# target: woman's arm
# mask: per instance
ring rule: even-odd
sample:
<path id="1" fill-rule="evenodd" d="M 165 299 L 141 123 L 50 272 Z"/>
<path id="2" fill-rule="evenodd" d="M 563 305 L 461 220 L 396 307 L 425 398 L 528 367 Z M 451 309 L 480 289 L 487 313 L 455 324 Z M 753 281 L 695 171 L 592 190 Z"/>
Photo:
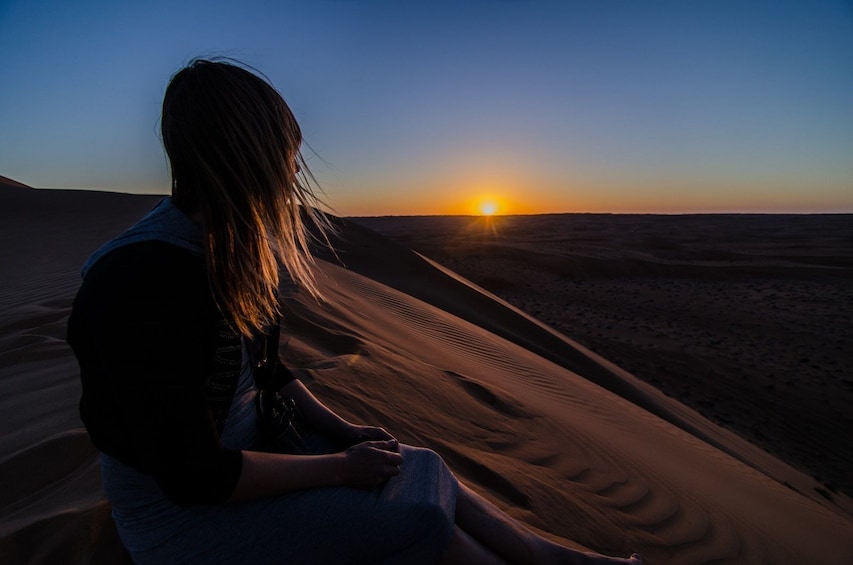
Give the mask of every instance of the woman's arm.
<path id="1" fill-rule="evenodd" d="M 205 395 L 206 364 L 211 357 L 209 339 L 219 315 L 212 297 L 205 291 L 208 287 L 203 261 L 186 251 L 168 243 L 152 241 L 127 245 L 103 257 L 90 269 L 76 298 L 69 327 L 69 341 L 80 359 L 82 385 L 81 414 L 96 447 L 146 474 L 152 475 L 166 496 L 179 505 L 207 504 L 227 501 L 241 474 L 241 452 L 221 446 L 215 421 Z"/>
<path id="2" fill-rule="evenodd" d="M 282 394 L 293 398 L 306 421 L 311 427 L 322 433 L 342 440 L 348 443 L 376 440 L 385 441 L 396 439 L 383 428 L 353 424 L 344 419 L 326 406 L 310 392 L 300 380 L 294 379 L 284 386 L 281 390 Z"/>
<path id="3" fill-rule="evenodd" d="M 237 501 L 276 495 L 291 491 L 314 487 L 343 486 L 371 490 L 399 473 L 402 456 L 396 452 L 398 448 L 396 440 L 359 443 L 343 452 L 324 455 L 296 455 L 243 451 L 241 474 L 229 501 Z"/>
<path id="4" fill-rule="evenodd" d="M 371 490 L 399 473 L 399 466 L 402 462 L 397 441 L 383 429 L 350 423 L 326 406 L 309 391 L 301 381 L 294 379 L 281 388 L 281 393 L 295 400 L 307 424 L 319 432 L 355 444 L 343 452 L 320 455 L 295 455 L 248 451 L 243 451 L 241 474 L 235 489 L 230 497 L 231 501 L 245 500 L 308 488 L 334 486 L 345 486 Z"/>

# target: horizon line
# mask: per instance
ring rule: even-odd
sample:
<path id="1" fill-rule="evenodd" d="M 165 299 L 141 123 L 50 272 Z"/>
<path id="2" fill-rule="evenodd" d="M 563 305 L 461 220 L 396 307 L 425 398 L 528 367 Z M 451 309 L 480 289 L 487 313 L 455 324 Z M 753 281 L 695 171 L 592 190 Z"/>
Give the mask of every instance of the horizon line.
<path id="1" fill-rule="evenodd" d="M 496 213 L 491 215 L 466 213 L 396 213 L 340 214 L 332 210 L 330 214 L 343 218 L 379 218 L 456 217 L 493 219 L 515 217 L 558 215 L 624 215 L 667 216 L 752 215 L 788 215 L 793 216 L 816 215 L 853 215 L 853 209 L 839 211 L 811 210 L 804 211 L 780 210 L 725 210 L 719 211 L 697 210 L 667 211 L 603 211 L 599 210 L 555 211 L 520 213 Z M 42 191 L 72 191 L 105 193 L 147 197 L 169 197 L 170 193 L 143 192 L 132 192 L 110 189 L 75 187 L 33 187 L 10 178 L 0 175 L 0 186 L 11 188 L 26 189 Z"/>

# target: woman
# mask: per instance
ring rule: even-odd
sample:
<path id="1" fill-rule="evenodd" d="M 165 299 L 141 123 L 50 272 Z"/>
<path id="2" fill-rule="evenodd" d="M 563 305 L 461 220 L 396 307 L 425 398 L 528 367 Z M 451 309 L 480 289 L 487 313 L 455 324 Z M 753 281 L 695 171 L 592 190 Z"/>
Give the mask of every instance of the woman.
<path id="1" fill-rule="evenodd" d="M 534 535 L 461 484 L 433 451 L 401 445 L 385 429 L 349 423 L 323 405 L 286 369 L 277 356 L 280 270 L 315 296 L 307 227 L 312 224 L 324 235 L 331 228 L 308 184 L 311 176 L 299 152 L 302 139 L 299 127 L 280 94 L 267 82 L 241 66 L 223 61 L 196 60 L 173 77 L 164 96 L 161 129 L 172 172 L 172 194 L 129 230 L 97 251 L 84 266 L 84 278 L 69 321 L 68 339 L 82 368 L 81 417 L 101 454 L 102 481 L 122 540 L 136 563 L 381 563 L 628 562 L 569 550 Z M 264 420 L 271 410 L 279 423 L 295 423 L 278 443 L 271 440 Z"/>

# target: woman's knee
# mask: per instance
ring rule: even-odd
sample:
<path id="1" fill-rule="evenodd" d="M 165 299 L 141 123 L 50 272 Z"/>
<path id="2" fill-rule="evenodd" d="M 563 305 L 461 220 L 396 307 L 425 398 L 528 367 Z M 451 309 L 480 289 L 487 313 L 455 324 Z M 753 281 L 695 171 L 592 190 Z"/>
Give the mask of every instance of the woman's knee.
<path id="1" fill-rule="evenodd" d="M 412 545 L 421 546 L 426 553 L 433 554 L 435 558 L 442 554 L 454 536 L 455 524 L 454 517 L 448 513 L 447 509 L 440 504 L 422 503 L 415 505 L 410 514 L 409 525 Z"/>

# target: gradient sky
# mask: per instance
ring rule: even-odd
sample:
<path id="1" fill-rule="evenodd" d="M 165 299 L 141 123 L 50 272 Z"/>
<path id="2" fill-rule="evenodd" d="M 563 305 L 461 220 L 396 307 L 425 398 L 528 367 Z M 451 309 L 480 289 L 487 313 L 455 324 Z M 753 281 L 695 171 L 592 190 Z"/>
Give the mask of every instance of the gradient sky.
<path id="1" fill-rule="evenodd" d="M 231 55 L 263 71 L 291 105 L 316 156 L 306 155 L 335 212 L 345 215 L 477 213 L 477 204 L 492 196 L 500 213 L 600 211 L 625 212 L 853 212 L 853 3 L 839 0 L 767 1 L 353 0 L 157 2 L 0 0 L 0 174 L 36 187 L 101 189 L 129 192 L 168 192 L 168 171 L 158 136 L 159 105 L 169 77 L 194 56 Z"/>

